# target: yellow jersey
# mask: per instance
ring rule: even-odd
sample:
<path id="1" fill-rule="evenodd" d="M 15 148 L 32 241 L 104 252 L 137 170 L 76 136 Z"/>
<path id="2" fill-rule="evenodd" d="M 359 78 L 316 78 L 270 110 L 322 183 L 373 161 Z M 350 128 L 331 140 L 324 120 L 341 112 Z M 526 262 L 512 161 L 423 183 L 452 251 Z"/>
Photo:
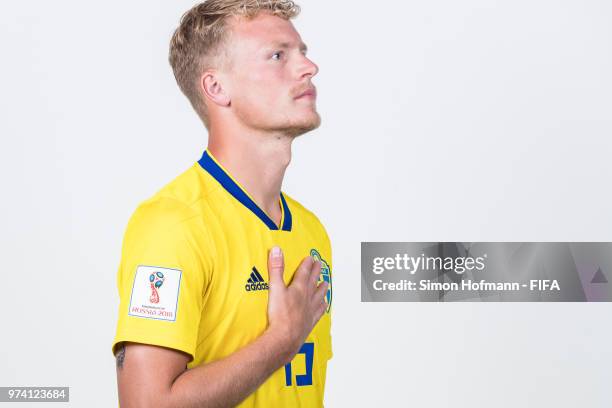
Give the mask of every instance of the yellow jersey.
<path id="1" fill-rule="evenodd" d="M 327 309 L 291 362 L 275 372 L 252 394 L 241 403 L 238 407 L 321 407 L 323 402 L 327 363 L 332 356 L 330 328 L 331 324 L 332 280 L 331 245 L 326 231 L 316 216 L 282 191 L 279 198 L 282 217 L 279 226 L 257 205 L 247 192 L 206 149 L 200 160 L 139 206 L 130 218 L 124 237 L 117 282 L 120 299 L 118 323 L 112 349 L 114 354 L 117 343 L 127 341 L 162 346 L 183 351 L 191 356 L 188 368 L 218 360 L 233 353 L 259 337 L 267 329 L 268 278 L 267 263 L 269 249 L 278 245 L 283 251 L 285 263 L 284 280 L 287 285 L 303 258 L 310 255 L 322 262 L 320 279 L 330 283 L 326 297 Z"/>

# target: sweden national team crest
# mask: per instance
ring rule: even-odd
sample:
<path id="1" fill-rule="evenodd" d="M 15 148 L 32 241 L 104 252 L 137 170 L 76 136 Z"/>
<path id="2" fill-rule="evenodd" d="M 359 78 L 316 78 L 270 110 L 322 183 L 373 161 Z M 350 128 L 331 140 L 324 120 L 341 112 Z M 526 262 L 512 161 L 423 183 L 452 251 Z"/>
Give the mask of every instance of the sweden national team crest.
<path id="1" fill-rule="evenodd" d="M 321 262 L 321 270 L 319 278 L 319 282 L 327 281 L 329 285 L 327 291 L 325 299 L 327 306 L 326 312 L 329 313 L 331 308 L 332 300 L 332 287 L 331 270 L 328 263 L 324 260 L 316 249 L 311 249 L 310 254 L 314 259 Z"/>

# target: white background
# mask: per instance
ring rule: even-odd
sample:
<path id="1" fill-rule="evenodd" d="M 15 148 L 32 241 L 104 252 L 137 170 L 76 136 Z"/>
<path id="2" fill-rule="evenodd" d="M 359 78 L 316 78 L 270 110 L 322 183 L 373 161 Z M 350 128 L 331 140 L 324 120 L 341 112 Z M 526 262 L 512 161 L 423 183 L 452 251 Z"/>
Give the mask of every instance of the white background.
<path id="1" fill-rule="evenodd" d="M 360 303 L 360 241 L 612 241 L 611 149 L 612 113 L 612 4 L 608 1 L 505 1 L 449 0 L 368 2 L 302 0 L 303 13 L 295 22 L 321 71 L 316 78 L 323 124 L 319 129 L 298 139 L 283 189 L 319 215 L 331 235 L 334 252 L 334 357 L 328 366 L 327 407 L 612 407 L 610 304 Z M 175 83 L 167 59 L 168 41 L 181 15 L 194 1 L 64 1 L 0 2 L 0 110 L 1 244 L 0 304 L 3 326 L 0 336 L 0 385 L 71 386 L 71 406 L 108 407 L 116 405 L 115 363 L 110 349 L 117 317 L 118 296 L 115 282 L 124 228 L 134 208 L 198 159 L 206 143 L 206 132 Z"/>

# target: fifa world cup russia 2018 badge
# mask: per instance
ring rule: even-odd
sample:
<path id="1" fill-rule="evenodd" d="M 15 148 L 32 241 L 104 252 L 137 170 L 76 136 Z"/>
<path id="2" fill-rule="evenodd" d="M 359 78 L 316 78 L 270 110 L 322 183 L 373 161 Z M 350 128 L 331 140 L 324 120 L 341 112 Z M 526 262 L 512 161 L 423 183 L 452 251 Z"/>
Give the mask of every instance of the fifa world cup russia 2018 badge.
<path id="1" fill-rule="evenodd" d="M 163 273 L 158 271 L 150 274 L 149 278 L 151 291 L 150 302 L 155 304 L 159 303 L 159 296 L 158 289 L 162 286 L 165 279 Z"/>
<path id="2" fill-rule="evenodd" d="M 179 298 L 182 271 L 177 269 L 148 265 L 138 265 L 136 269 L 128 311 L 128 315 L 143 318 L 171 321 L 176 321 L 176 316 Z"/>
<path id="3" fill-rule="evenodd" d="M 332 287 L 331 270 L 329 264 L 324 260 L 316 249 L 311 249 L 310 254 L 314 259 L 320 261 L 321 265 L 321 270 L 318 282 L 320 283 L 324 281 L 328 283 L 328 287 L 325 299 L 327 306 L 326 312 L 329 313 L 331 308 L 332 298 Z"/>

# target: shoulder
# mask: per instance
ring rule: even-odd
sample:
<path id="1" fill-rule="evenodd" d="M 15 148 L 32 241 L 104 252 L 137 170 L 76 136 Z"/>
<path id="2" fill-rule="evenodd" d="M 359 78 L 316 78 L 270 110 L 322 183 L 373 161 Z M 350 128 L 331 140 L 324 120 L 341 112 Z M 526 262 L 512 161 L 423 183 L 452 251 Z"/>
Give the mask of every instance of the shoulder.
<path id="1" fill-rule="evenodd" d="M 161 231 L 177 226 L 191 223 L 194 219 L 201 218 L 201 210 L 197 204 L 207 196 L 207 185 L 203 181 L 200 173 L 195 163 L 161 188 L 152 196 L 141 202 L 132 214 L 128 224 L 128 228 L 144 228 L 148 230 Z"/>

